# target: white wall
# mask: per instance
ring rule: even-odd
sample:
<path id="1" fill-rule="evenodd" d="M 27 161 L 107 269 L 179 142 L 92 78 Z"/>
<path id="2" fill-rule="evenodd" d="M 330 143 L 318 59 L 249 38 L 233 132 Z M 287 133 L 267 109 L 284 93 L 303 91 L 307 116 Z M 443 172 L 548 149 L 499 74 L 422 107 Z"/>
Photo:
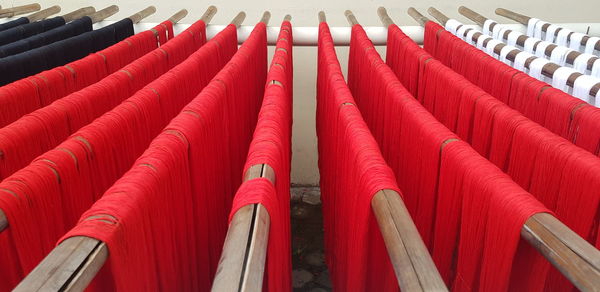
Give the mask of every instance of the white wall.
<path id="1" fill-rule="evenodd" d="M 150 5 L 156 6 L 158 12 L 143 21 L 158 22 L 164 20 L 182 8 L 186 8 L 190 13 L 181 23 L 192 23 L 199 18 L 210 4 L 216 5 L 219 10 L 211 23 L 222 24 L 228 23 L 241 9 L 247 13 L 246 24 L 257 22 L 265 9 L 272 12 L 271 24 L 276 26 L 286 13 L 293 15 L 292 24 L 299 26 L 317 26 L 317 13 L 320 9 L 326 12 L 328 21 L 331 26 L 347 26 L 343 11 L 350 8 L 363 25 L 374 26 L 380 25 L 376 12 L 377 7 L 385 6 L 396 23 L 400 25 L 417 25 L 406 13 L 408 7 L 413 6 L 426 15 L 426 9 L 432 5 L 447 15 L 467 23 L 472 23 L 458 14 L 457 9 L 460 5 L 464 5 L 484 15 L 502 22 L 511 22 L 493 13 L 495 8 L 502 7 L 557 23 L 572 22 L 600 22 L 600 0 L 590 0 L 569 2 L 556 0 L 509 0 L 489 2 L 473 0 L 451 1 L 433 1 L 429 0 L 413 1 L 383 0 L 378 1 L 310 0 L 285 0 L 273 1 L 267 0 L 251 1 L 229 0 L 210 2 L 203 2 L 188 0 L 170 1 L 166 0 L 144 1 L 94 1 L 72 0 L 55 1 L 41 0 L 40 4 L 45 7 L 57 4 L 61 6 L 64 13 L 86 6 L 94 6 L 97 10 L 116 3 L 120 8 L 120 12 L 110 18 L 116 20 L 130 15 Z M 294 109 L 292 182 L 296 184 L 309 185 L 318 184 L 318 177 L 315 127 L 316 47 L 295 47 L 294 52 Z M 341 64 L 345 70 L 348 50 L 345 46 L 337 49 Z M 30 1 L 0 1 L 3 8 L 34 2 Z M 377 49 L 385 57 L 384 48 Z"/>

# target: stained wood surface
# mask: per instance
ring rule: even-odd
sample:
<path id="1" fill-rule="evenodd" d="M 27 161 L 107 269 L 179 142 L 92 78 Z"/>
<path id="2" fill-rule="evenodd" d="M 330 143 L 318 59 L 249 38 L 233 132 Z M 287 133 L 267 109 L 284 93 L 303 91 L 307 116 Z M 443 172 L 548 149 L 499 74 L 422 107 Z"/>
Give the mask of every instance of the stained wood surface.
<path id="1" fill-rule="evenodd" d="M 92 19 L 92 23 L 96 23 L 101 21 L 113 15 L 119 11 L 119 7 L 115 5 L 110 5 L 112 6 L 107 7 L 96 12 L 88 16 Z"/>
<path id="2" fill-rule="evenodd" d="M 4 9 L 0 9 L 0 18 L 12 17 L 14 16 L 23 14 L 37 11 L 41 9 L 41 8 L 40 4 L 36 3 L 32 4 L 31 4 L 13 7 Z"/>
<path id="3" fill-rule="evenodd" d="M 155 13 L 156 12 L 156 8 L 154 6 L 150 6 L 136 13 L 129 17 L 132 21 L 134 23 L 138 23 L 145 18 Z"/>
<path id="4" fill-rule="evenodd" d="M 95 8 L 91 6 L 87 6 L 89 7 L 84 7 L 71 12 L 64 15 L 61 17 L 66 21 L 64 22 L 69 22 L 71 21 L 93 13 L 95 13 Z"/>
<path id="5" fill-rule="evenodd" d="M 30 23 L 33 22 L 47 18 L 52 15 L 59 13 L 61 10 L 60 6 L 56 5 L 50 7 L 34 13 L 25 17 L 28 18 L 28 19 Z"/>

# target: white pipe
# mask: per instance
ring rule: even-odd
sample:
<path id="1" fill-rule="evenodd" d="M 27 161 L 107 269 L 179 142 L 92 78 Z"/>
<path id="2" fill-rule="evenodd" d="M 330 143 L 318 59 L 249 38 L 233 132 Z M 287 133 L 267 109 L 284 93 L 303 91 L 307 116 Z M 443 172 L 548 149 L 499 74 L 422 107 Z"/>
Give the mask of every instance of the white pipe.
<path id="1" fill-rule="evenodd" d="M 318 36 L 318 27 L 314 26 L 312 27 L 293 27 L 293 37 L 295 46 L 317 46 Z M 387 29 L 382 26 L 367 26 L 363 28 L 375 46 L 381 46 L 386 45 L 387 39 Z M 350 42 L 351 29 L 349 25 L 342 27 L 330 27 L 335 46 L 348 46 Z M 579 32 L 586 32 L 589 30 L 589 36 L 600 36 L 600 23 L 563 23 L 558 25 Z M 421 26 L 401 26 L 402 31 L 413 40 L 419 44 L 423 44 L 424 30 Z M 280 30 L 280 26 L 268 26 L 267 31 L 268 45 L 275 45 L 276 40 Z M 243 25 L 238 30 L 238 42 L 241 44 L 246 40 L 254 27 L 253 25 Z M 208 39 L 213 37 L 226 26 L 209 24 L 206 29 Z M 157 25 L 157 23 L 148 23 L 142 22 L 134 25 L 135 33 L 147 30 Z M 514 30 L 524 32 L 526 31 L 526 26 L 519 24 L 500 24 Z M 191 24 L 175 24 L 174 31 L 176 35 L 188 28 Z M 95 29 L 116 22 L 114 21 L 102 21 L 94 25 Z M 480 28 L 476 25 L 467 25 L 467 27 Z"/>

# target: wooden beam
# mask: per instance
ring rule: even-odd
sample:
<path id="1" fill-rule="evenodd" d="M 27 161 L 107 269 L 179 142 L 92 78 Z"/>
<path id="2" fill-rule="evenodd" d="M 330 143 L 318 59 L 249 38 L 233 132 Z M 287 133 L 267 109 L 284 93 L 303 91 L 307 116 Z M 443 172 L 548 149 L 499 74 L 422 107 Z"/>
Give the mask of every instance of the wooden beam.
<path id="1" fill-rule="evenodd" d="M 239 12 L 231 22 L 231 24 L 233 24 L 237 27 L 239 28 L 243 22 L 246 16 L 246 13 L 242 11 L 243 12 Z"/>
<path id="2" fill-rule="evenodd" d="M 108 249 L 105 243 L 92 238 L 81 236 L 66 239 L 54 249 L 46 257 L 13 291 L 17 292 L 42 291 L 66 291 L 71 292 L 80 291 L 84 291 L 85 289 L 103 265 L 108 257 Z"/>
<path id="3" fill-rule="evenodd" d="M 154 6 L 150 6 L 136 13 L 129 17 L 132 21 L 134 23 L 138 23 L 145 18 L 155 13 L 156 12 L 156 8 Z"/>
<path id="4" fill-rule="evenodd" d="M 262 16 L 260 20 L 260 22 L 265 23 L 263 24 L 268 25 L 269 21 L 271 17 L 271 13 L 269 11 L 265 11 Z"/>
<path id="5" fill-rule="evenodd" d="M 347 20 L 351 26 L 358 24 L 359 24 L 356 18 L 352 12 L 351 10 L 346 10 L 345 13 L 344 13 L 347 19 Z"/>
<path id="6" fill-rule="evenodd" d="M 174 24 L 179 22 L 182 19 L 188 15 L 188 11 L 186 9 L 182 9 L 180 10 L 169 18 L 168 20 L 172 23 Z"/>
<path id="7" fill-rule="evenodd" d="M 61 10 L 60 6 L 56 5 L 50 7 L 37 12 L 31 14 L 25 17 L 29 20 L 30 23 L 33 22 L 44 19 L 52 15 L 59 13 Z M 65 15 L 66 16 L 69 14 Z"/>
<path id="8" fill-rule="evenodd" d="M 92 19 L 92 23 L 96 23 L 101 21 L 113 15 L 119 11 L 119 7 L 115 5 L 110 5 L 112 6 L 107 7 L 96 12 L 88 16 Z"/>
<path id="9" fill-rule="evenodd" d="M 318 16 L 319 23 L 326 22 L 326 16 L 324 12 L 325 11 L 319 11 Z"/>
<path id="10" fill-rule="evenodd" d="M 93 13 L 95 13 L 95 8 L 91 6 L 87 6 L 89 7 L 84 7 L 71 12 L 64 15 L 61 17 L 66 21 L 64 22 L 69 22 L 71 21 Z"/>
<path id="11" fill-rule="evenodd" d="M 371 205 L 385 242 L 386 248 L 394 269 L 399 286 L 402 291 L 448 291 L 426 247 L 399 194 L 392 190 L 381 190 L 375 194 L 371 202 Z"/>
<path id="12" fill-rule="evenodd" d="M 217 12 L 218 10 L 216 6 L 212 5 L 210 6 L 209 6 L 203 15 L 202 14 L 201 20 L 207 24 L 209 23 Z"/>
<path id="13" fill-rule="evenodd" d="M 14 16 L 23 14 L 37 11 L 41 9 L 41 8 L 40 4 L 36 3 L 32 4 L 31 4 L 13 7 L 12 8 L 0 9 L 0 18 L 12 17 Z"/>
<path id="14" fill-rule="evenodd" d="M 379 7 L 377 11 L 378 15 L 379 16 L 382 23 L 386 28 L 395 23 L 393 21 L 388 14 L 386 9 L 383 7 Z"/>
<path id="15" fill-rule="evenodd" d="M 427 22 L 430 21 L 427 17 L 424 16 L 414 8 L 412 7 L 410 7 L 407 11 L 408 14 L 416 21 L 422 26 L 424 27 Z"/>
<path id="16" fill-rule="evenodd" d="M 241 208 L 234 214 L 228 230 L 219 264 L 215 278 L 213 282 L 212 291 L 262 291 L 270 222 L 270 217 L 265 207 L 261 204 L 251 204 Z M 268 164 L 258 164 L 250 167 L 244 175 L 244 181 L 262 177 L 269 179 L 274 185 L 276 180 L 274 171 Z"/>

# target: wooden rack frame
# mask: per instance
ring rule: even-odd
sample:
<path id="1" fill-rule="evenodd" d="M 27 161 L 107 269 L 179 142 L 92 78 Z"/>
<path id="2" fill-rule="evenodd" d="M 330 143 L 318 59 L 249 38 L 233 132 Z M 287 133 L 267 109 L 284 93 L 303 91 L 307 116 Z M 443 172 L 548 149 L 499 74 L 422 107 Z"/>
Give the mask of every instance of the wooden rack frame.
<path id="1" fill-rule="evenodd" d="M 600 287 L 600 252 L 593 246 L 570 229 L 556 218 L 550 214 L 544 213 L 538 213 L 528 219 L 521 230 L 521 237 L 526 240 L 535 248 L 578 288 L 584 291 L 592 291 Z M 437 19 L 444 25 L 450 19 L 434 8 L 429 8 L 429 13 Z M 418 23 L 425 19 L 425 23 L 430 20 L 412 8 L 413 12 L 411 15 Z M 415 19 L 414 15 L 418 15 Z"/>

